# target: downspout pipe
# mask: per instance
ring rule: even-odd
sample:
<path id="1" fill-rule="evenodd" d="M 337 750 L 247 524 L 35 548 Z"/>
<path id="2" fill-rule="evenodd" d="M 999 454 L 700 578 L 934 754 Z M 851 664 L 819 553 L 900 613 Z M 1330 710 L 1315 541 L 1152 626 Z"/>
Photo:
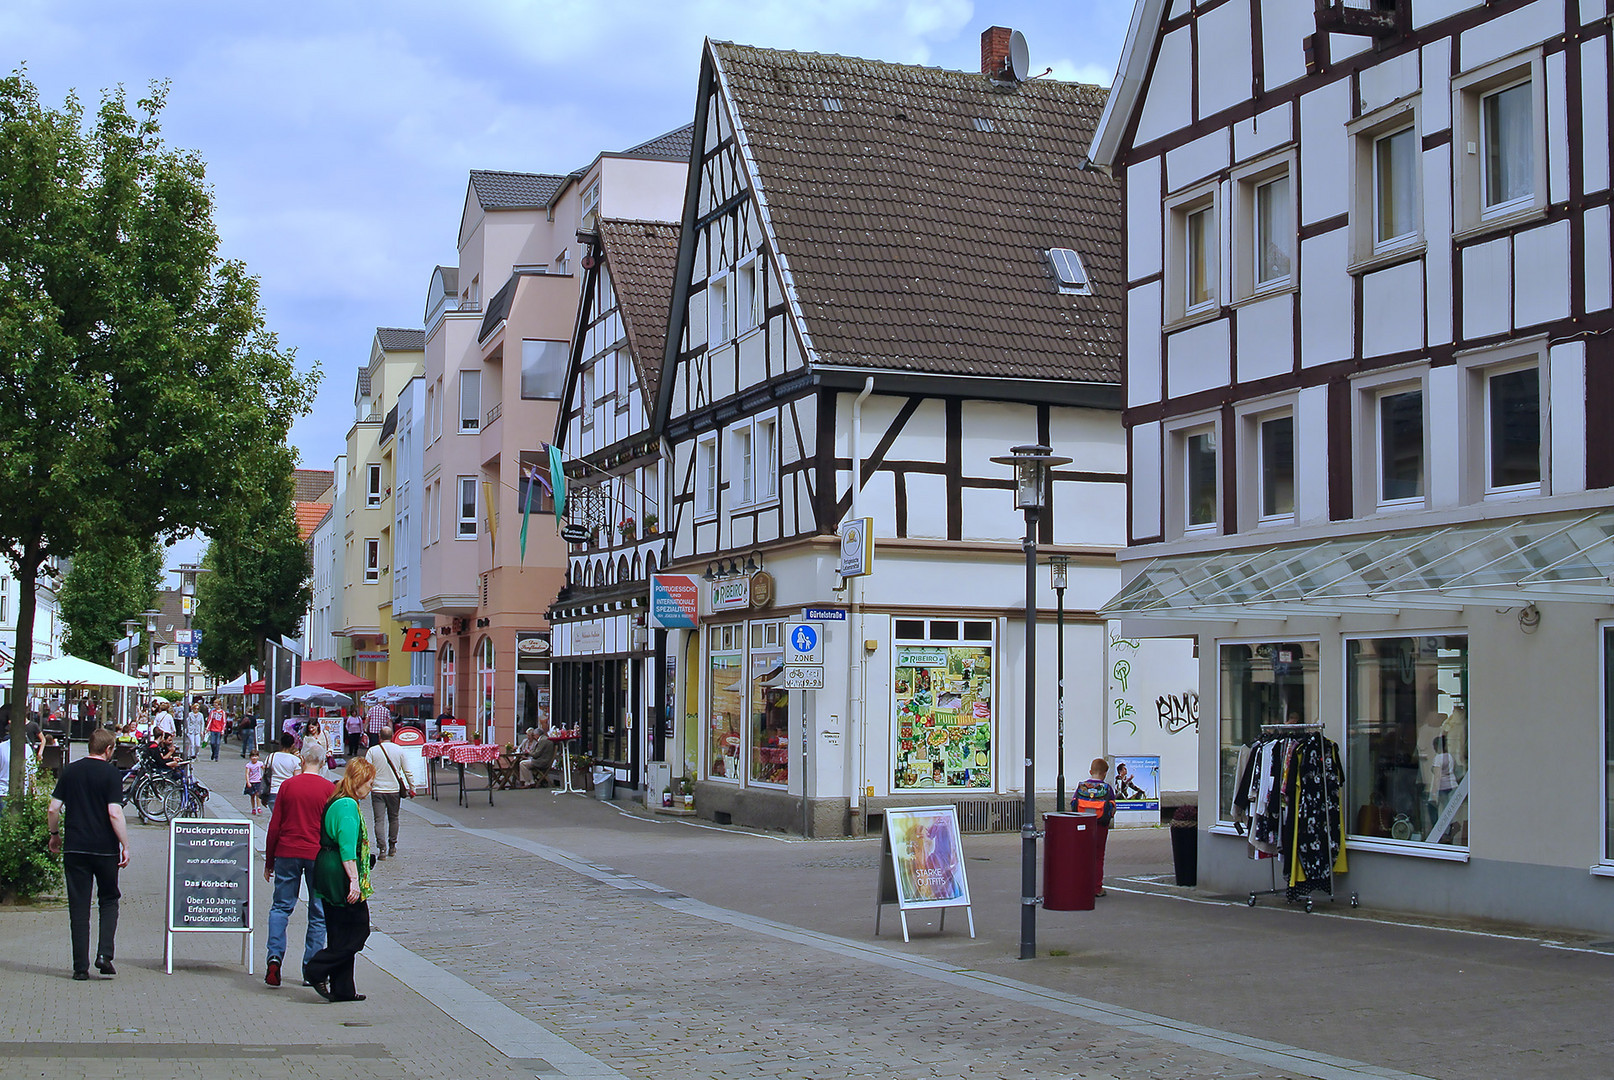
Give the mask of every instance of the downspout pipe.
<path id="1" fill-rule="evenodd" d="M 865 766 L 863 682 L 860 676 L 862 663 L 863 627 L 858 598 L 858 578 L 848 578 L 846 582 L 848 592 L 850 640 L 848 646 L 847 690 L 848 694 L 849 742 L 853 757 L 850 809 L 854 815 L 861 813 Z M 861 517 L 862 457 L 861 425 L 862 406 L 874 390 L 875 378 L 869 375 L 852 404 L 850 517 L 854 519 Z"/>

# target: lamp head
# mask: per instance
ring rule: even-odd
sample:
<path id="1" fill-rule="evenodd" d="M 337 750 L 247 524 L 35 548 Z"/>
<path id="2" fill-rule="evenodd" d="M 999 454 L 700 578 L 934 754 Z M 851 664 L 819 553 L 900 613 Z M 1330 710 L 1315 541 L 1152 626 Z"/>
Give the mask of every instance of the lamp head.
<path id="1" fill-rule="evenodd" d="M 1022 510 L 1041 510 L 1046 508 L 1048 500 L 1047 482 L 1050 470 L 1056 466 L 1069 463 L 1072 459 L 1054 455 L 1050 447 L 1038 443 L 1011 447 L 1010 455 L 991 458 L 994 463 L 1009 465 L 1014 471 L 1016 508 Z"/>
<path id="2" fill-rule="evenodd" d="M 1051 582 L 1051 587 L 1057 590 L 1067 588 L 1068 556 L 1054 555 L 1049 558 Z"/>

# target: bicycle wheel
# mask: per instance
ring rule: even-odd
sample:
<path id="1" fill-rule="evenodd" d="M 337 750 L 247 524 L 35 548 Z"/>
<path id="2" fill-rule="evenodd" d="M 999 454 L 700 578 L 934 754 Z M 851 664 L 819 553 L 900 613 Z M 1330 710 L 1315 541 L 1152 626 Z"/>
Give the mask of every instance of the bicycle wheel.
<path id="1" fill-rule="evenodd" d="M 136 786 L 134 794 L 134 803 L 142 822 L 167 823 L 173 816 L 167 807 L 170 794 L 178 791 L 178 784 L 167 778 L 148 777 Z"/>
<path id="2" fill-rule="evenodd" d="M 189 800 L 187 785 L 176 783 L 165 792 L 164 809 L 168 820 L 184 817 L 195 816 L 192 805 Z"/>

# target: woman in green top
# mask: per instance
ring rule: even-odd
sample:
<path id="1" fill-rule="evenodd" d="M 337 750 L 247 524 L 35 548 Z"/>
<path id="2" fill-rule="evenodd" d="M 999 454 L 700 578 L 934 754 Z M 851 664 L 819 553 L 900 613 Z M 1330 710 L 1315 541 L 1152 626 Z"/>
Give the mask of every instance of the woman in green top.
<path id="1" fill-rule="evenodd" d="M 304 975 L 320 995 L 331 1001 L 362 1001 L 366 997 L 355 992 L 354 969 L 356 956 L 367 940 L 371 926 L 367 901 L 371 894 L 370 873 L 372 859 L 364 815 L 360 808 L 373 786 L 375 768 L 365 758 L 350 759 L 323 813 L 320 850 L 310 884 L 325 906 L 327 945 L 304 965 Z"/>

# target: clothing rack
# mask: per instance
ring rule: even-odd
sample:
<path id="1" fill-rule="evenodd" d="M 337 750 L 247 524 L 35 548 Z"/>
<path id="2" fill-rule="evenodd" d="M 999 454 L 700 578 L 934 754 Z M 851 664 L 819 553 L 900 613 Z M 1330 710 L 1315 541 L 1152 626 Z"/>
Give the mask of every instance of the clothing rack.
<path id="1" fill-rule="evenodd" d="M 1334 859 L 1329 859 L 1327 875 L 1322 880 L 1310 879 L 1297 885 L 1280 885 L 1277 875 L 1280 864 L 1286 861 L 1277 854 L 1268 854 L 1271 888 L 1267 890 L 1252 890 L 1248 897 L 1248 906 L 1254 907 L 1262 895 L 1282 895 L 1289 904 L 1303 903 L 1306 913 L 1312 913 L 1316 895 L 1321 891 L 1331 903 L 1335 898 Z M 1287 737 L 1309 738 L 1313 737 L 1326 744 L 1322 725 L 1318 723 L 1272 723 L 1261 725 L 1260 736 L 1255 745 Z M 1329 841 L 1337 841 L 1343 855 L 1344 839 L 1337 805 L 1326 815 Z M 1352 908 L 1359 907 L 1359 896 L 1353 892 L 1348 899 Z M 1298 859 L 1298 852 L 1289 857 Z"/>

